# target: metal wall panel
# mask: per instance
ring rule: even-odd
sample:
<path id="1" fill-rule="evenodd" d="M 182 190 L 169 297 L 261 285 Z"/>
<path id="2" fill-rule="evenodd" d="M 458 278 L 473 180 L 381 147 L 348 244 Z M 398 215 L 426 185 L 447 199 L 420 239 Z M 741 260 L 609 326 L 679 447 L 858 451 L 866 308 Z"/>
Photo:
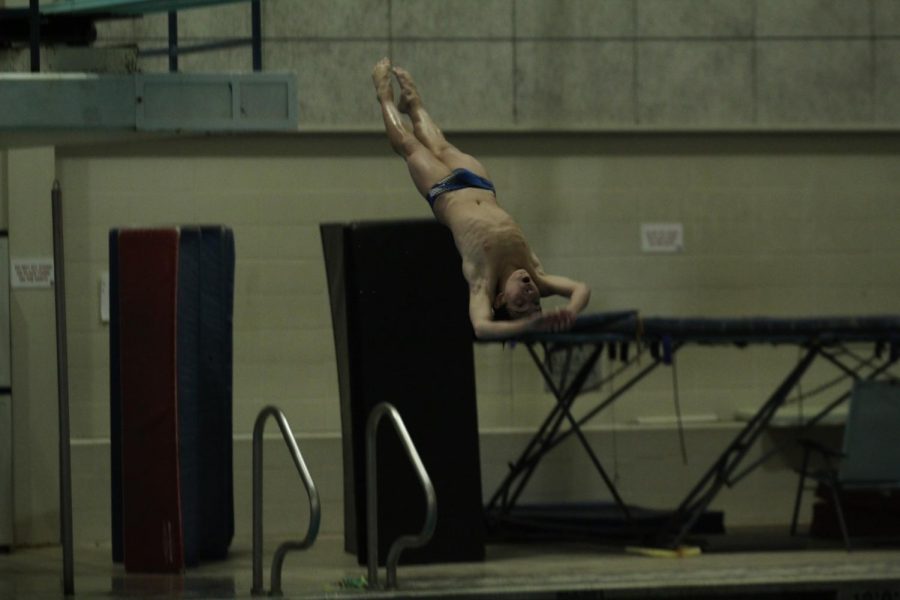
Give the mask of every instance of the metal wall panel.
<path id="1" fill-rule="evenodd" d="M 253 73 L 249 74 L 193 74 L 98 75 L 86 74 L 20 74 L 0 75 L 0 131 L 15 132 L 40 131 L 197 131 L 220 132 L 247 131 L 295 131 L 297 124 L 297 107 L 296 86 L 293 74 Z"/>

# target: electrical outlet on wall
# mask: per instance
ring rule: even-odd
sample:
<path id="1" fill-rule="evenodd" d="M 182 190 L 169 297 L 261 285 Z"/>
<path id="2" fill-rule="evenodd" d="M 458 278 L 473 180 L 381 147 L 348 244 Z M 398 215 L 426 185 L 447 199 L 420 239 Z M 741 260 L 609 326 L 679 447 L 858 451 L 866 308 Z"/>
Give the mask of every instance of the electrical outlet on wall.
<path id="1" fill-rule="evenodd" d="M 684 250 L 683 224 L 679 223 L 642 223 L 640 228 L 641 246 L 643 252 L 654 253 L 678 253 Z"/>
<path id="2" fill-rule="evenodd" d="M 99 285 L 100 311 L 100 319 L 102 323 L 109 323 L 109 272 L 103 272 L 100 274 Z"/>

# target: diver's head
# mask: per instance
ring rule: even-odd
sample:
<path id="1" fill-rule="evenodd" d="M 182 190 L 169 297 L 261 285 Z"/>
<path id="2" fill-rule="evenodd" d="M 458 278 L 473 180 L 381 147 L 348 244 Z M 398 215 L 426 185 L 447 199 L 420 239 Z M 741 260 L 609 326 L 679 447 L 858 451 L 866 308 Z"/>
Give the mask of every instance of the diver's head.
<path id="1" fill-rule="evenodd" d="M 529 317 L 541 311 L 540 292 L 531 274 L 526 269 L 519 269 L 512 272 L 497 295 L 494 302 L 494 320 L 515 320 Z"/>

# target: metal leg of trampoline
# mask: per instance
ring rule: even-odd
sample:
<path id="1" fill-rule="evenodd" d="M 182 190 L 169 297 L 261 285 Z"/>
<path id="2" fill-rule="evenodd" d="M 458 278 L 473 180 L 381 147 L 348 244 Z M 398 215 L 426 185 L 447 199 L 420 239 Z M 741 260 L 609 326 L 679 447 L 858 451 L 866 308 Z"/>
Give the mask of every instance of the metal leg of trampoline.
<path id="1" fill-rule="evenodd" d="M 553 408 L 518 459 L 511 466 L 511 470 L 492 497 L 487 506 L 488 510 L 493 510 L 499 502 L 501 510 L 506 514 L 514 506 L 529 480 L 540 460 L 547 451 L 556 436 L 564 418 L 563 407 L 571 404 L 577 396 L 579 390 L 599 355 L 599 347 L 595 356 L 588 360 L 570 385 L 564 390 L 559 390 L 551 380 L 546 380 L 557 401 Z M 539 368 L 543 368 L 531 344 L 527 349 Z M 511 495 L 509 489 L 516 486 Z"/>
<path id="2" fill-rule="evenodd" d="M 617 505 L 625 517 L 627 521 L 631 522 L 631 516 L 615 485 L 609 477 L 596 454 L 582 431 L 580 426 L 571 413 L 570 408 L 585 382 L 588 375 L 600 356 L 602 346 L 597 345 L 589 358 L 584 364 L 571 384 L 567 389 L 566 395 L 558 400 L 558 405 L 563 415 L 569 422 L 571 431 L 575 433 L 604 482 L 611 493 Z M 528 347 L 547 383 L 552 386 L 552 379 L 546 367 L 539 361 L 533 351 L 532 345 Z"/>
<path id="3" fill-rule="evenodd" d="M 511 471 L 492 498 L 488 505 L 488 511 L 494 508 L 502 498 L 502 512 L 508 514 L 515 504 L 541 459 L 551 449 L 563 438 L 575 433 L 597 471 L 610 491 L 616 504 L 627 520 L 631 522 L 631 516 L 625 503 L 581 429 L 582 423 L 575 419 L 570 409 L 602 352 L 602 344 L 597 344 L 570 383 L 561 390 L 557 387 L 551 375 L 541 361 L 534 349 L 533 344 L 528 344 L 528 350 L 548 386 L 556 398 L 556 404 L 521 456 L 512 467 Z M 559 433 L 563 420 L 567 420 L 571 426 L 564 433 Z M 515 488 L 510 497 L 509 491 L 515 484 Z"/>
<path id="4" fill-rule="evenodd" d="M 514 506 L 517 499 L 531 475 L 536 465 L 548 446 L 549 440 L 553 439 L 562 421 L 558 403 L 546 418 L 536 433 L 531 439 L 525 449 L 516 461 L 510 464 L 510 471 L 493 495 L 487 505 L 488 510 L 492 510 L 498 506 L 505 512 Z M 510 490 L 513 486 L 517 487 L 510 496 Z"/>
<path id="5" fill-rule="evenodd" d="M 789 373 L 769 399 L 741 431 L 689 493 L 657 535 L 657 543 L 671 547 L 678 547 L 723 486 L 730 485 L 729 477 L 738 466 L 752 445 L 765 429 L 777 410 L 784 402 L 788 395 L 818 355 L 820 346 L 813 346 L 808 348 L 806 355 Z"/>
<path id="6" fill-rule="evenodd" d="M 847 390 L 820 410 L 800 427 L 797 433 L 798 437 L 805 432 L 809 431 L 836 408 L 849 399 L 851 392 Z M 745 467 L 741 472 L 730 479 L 732 485 L 738 482 L 776 454 L 783 451 L 785 444 L 781 443 L 775 445 L 754 461 Z M 887 360 L 864 377 L 860 376 L 859 369 L 871 366 L 875 358 L 865 361 L 852 372 L 853 380 L 875 380 L 896 363 L 898 359 Z"/>
<path id="7" fill-rule="evenodd" d="M 520 480 L 510 500 L 511 505 L 515 504 L 535 470 L 541 458 L 548 452 L 557 436 L 563 421 L 568 418 L 571 423 L 575 423 L 571 416 L 570 408 L 576 399 L 588 376 L 600 355 L 602 347 L 598 345 L 588 359 L 582 366 L 571 383 L 563 389 L 559 389 L 552 380 L 551 376 L 535 352 L 533 345 L 529 345 L 528 350 L 538 368 L 557 401 L 551 414 L 555 420 L 547 435 L 541 439 L 541 443 L 532 457 L 523 465 L 524 474 Z M 606 474 L 577 425 L 563 433 L 577 433 L 588 451 L 595 465 L 608 485 L 612 485 Z M 613 490 L 614 497 L 618 498 L 617 492 Z"/>
<path id="8" fill-rule="evenodd" d="M 557 432 L 565 416 L 563 406 L 568 407 L 581 390 L 589 372 L 599 358 L 599 347 L 596 356 L 585 362 L 582 369 L 564 391 L 557 390 L 536 353 L 531 353 L 532 358 L 557 400 L 551 412 L 537 432 L 531 439 L 527 448 L 511 466 L 511 470 L 498 487 L 487 506 L 488 511 L 496 510 L 498 506 L 505 515 L 515 506 L 515 502 L 527 483 L 529 477 L 544 456 L 602 411 L 621 397 L 646 377 L 663 362 L 657 357 L 648 365 L 632 376 L 601 402 L 575 422 L 578 427 L 572 427 L 562 432 Z M 511 498 L 508 491 L 518 481 L 517 487 Z M 628 363 L 627 367 L 638 361 L 636 357 Z"/>
<path id="9" fill-rule="evenodd" d="M 845 547 L 848 552 L 852 550 L 842 503 L 840 497 L 841 493 L 840 484 L 836 481 L 835 481 L 828 484 L 835 506 L 835 510 Z"/>
<path id="10" fill-rule="evenodd" d="M 807 471 L 809 462 L 809 449 L 807 448 L 804 453 L 800 474 L 798 478 L 798 483 L 794 506 L 792 514 L 792 518 L 790 530 L 790 535 L 792 536 L 796 535 L 798 520 L 802 497 L 805 489 L 805 483 L 807 475 Z"/>

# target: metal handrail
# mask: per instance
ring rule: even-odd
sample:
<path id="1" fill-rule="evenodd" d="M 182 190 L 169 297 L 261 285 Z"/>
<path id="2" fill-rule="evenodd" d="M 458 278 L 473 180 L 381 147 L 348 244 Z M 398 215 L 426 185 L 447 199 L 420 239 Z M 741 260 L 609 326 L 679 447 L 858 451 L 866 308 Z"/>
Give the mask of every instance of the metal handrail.
<path id="1" fill-rule="evenodd" d="M 397 587 L 396 570 L 400 555 L 405 549 L 423 546 L 430 540 L 436 527 L 437 515 L 436 496 L 432 483 L 398 411 L 394 406 L 386 402 L 382 402 L 373 408 L 368 418 L 366 433 L 367 454 L 366 475 L 367 497 L 368 563 L 368 587 L 378 587 L 378 555 L 376 434 L 381 419 L 385 416 L 389 417 L 415 470 L 425 492 L 427 513 L 424 526 L 418 535 L 407 535 L 399 537 L 390 547 L 386 561 L 387 580 L 385 585 L 389 589 Z"/>
<path id="2" fill-rule="evenodd" d="M 321 516 L 318 492 L 307 468 L 286 418 L 281 410 L 273 406 L 267 406 L 261 410 L 255 421 L 252 446 L 252 513 L 253 529 L 252 536 L 253 586 L 251 591 L 253 595 L 264 595 L 262 558 L 263 548 L 262 482 L 263 460 L 263 433 L 268 416 L 275 418 L 308 495 L 310 519 L 306 535 L 302 541 L 288 541 L 277 547 L 273 558 L 270 581 L 271 587 L 270 595 L 281 595 L 281 574 L 284 558 L 288 551 L 306 549 L 313 544 L 318 534 Z"/>

